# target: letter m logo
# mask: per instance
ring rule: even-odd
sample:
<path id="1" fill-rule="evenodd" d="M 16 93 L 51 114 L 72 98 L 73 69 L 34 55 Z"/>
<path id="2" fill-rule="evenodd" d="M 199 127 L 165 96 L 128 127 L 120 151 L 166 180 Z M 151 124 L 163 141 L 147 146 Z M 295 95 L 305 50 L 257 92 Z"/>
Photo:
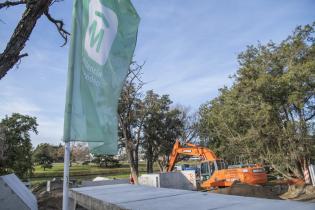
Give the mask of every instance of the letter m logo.
<path id="1" fill-rule="evenodd" d="M 105 64 L 110 52 L 112 45 L 117 33 L 118 24 L 118 20 L 116 14 L 110 9 L 105 7 L 101 4 L 99 0 L 94 0 L 89 2 L 89 20 L 87 29 L 85 35 L 85 50 L 90 58 L 96 62 L 101 65 Z"/>

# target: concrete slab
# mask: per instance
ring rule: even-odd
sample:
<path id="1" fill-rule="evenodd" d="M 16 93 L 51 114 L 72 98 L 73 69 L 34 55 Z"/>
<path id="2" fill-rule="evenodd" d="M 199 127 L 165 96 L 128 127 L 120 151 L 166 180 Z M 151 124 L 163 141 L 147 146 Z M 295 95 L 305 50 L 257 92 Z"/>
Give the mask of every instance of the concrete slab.
<path id="1" fill-rule="evenodd" d="M 315 204 L 313 203 L 289 201 L 244 197 L 218 194 L 206 192 L 200 192 L 184 190 L 160 188 L 157 188 L 145 186 L 124 184 L 119 184 L 117 185 L 112 185 L 76 188 L 70 190 L 70 197 L 72 201 L 88 209 L 97 209 L 99 210 L 106 209 L 125 210 L 123 209 L 144 210 L 179 210 L 177 209 L 186 210 L 218 210 L 222 209 L 227 210 L 242 210 L 246 209 L 257 210 L 277 210 L 281 209 L 292 210 L 315 210 Z"/>

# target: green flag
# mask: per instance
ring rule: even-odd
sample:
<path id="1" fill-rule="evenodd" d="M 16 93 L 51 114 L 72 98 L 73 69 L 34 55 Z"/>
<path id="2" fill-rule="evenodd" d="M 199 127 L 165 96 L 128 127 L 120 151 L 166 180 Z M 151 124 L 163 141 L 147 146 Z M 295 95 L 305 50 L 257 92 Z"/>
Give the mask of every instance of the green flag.
<path id="1" fill-rule="evenodd" d="M 92 152 L 99 154 L 116 154 L 117 150 L 118 131 L 117 118 L 117 108 L 119 96 L 132 58 L 136 43 L 138 26 L 140 19 L 130 1 L 131 0 L 75 0 L 74 2 L 72 35 L 69 58 L 68 80 L 67 87 L 64 128 L 64 142 L 77 141 L 88 142 Z"/>

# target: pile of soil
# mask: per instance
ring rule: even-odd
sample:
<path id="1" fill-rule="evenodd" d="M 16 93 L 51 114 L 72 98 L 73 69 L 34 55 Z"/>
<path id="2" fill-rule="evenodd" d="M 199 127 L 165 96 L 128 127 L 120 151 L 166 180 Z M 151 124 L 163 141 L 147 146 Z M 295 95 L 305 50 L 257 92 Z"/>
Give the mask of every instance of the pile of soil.
<path id="1" fill-rule="evenodd" d="M 310 185 L 290 185 L 288 191 L 280 196 L 280 198 L 285 199 L 287 199 L 299 201 L 305 201 L 314 202 L 315 204 L 315 187 Z"/>
<path id="2" fill-rule="evenodd" d="M 250 185 L 242 183 L 236 183 L 231 186 L 232 187 L 218 189 L 213 192 L 224 194 L 251 197 L 256 197 L 272 199 L 282 199 L 289 200 L 304 201 L 315 202 L 315 187 L 308 185 L 287 185 L 283 184 L 271 185 L 262 186 L 258 185 Z"/>
<path id="3" fill-rule="evenodd" d="M 250 197 L 256 197 L 272 199 L 280 199 L 279 196 L 284 193 L 288 191 L 288 186 L 286 185 L 265 186 L 257 185 L 250 185 L 242 183 L 234 183 L 231 187 L 223 188 L 221 188 L 215 191 L 217 193 L 232 195 L 236 195 Z"/>

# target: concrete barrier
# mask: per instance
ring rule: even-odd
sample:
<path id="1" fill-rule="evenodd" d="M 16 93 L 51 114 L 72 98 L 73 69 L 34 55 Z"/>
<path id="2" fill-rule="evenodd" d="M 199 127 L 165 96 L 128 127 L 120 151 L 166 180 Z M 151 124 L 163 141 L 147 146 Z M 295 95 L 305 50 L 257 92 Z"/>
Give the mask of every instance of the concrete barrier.
<path id="1" fill-rule="evenodd" d="M 138 179 L 139 184 L 141 185 L 155 187 L 160 187 L 160 178 L 159 174 L 143 174 L 145 175 L 141 175 Z"/>
<path id="2" fill-rule="evenodd" d="M 195 171 L 191 170 L 186 170 L 188 171 L 168 172 L 156 174 L 146 174 L 139 177 L 139 184 L 142 185 L 154 187 L 167 188 L 177 189 L 192 190 L 197 190 L 197 185 L 196 180 Z"/>

